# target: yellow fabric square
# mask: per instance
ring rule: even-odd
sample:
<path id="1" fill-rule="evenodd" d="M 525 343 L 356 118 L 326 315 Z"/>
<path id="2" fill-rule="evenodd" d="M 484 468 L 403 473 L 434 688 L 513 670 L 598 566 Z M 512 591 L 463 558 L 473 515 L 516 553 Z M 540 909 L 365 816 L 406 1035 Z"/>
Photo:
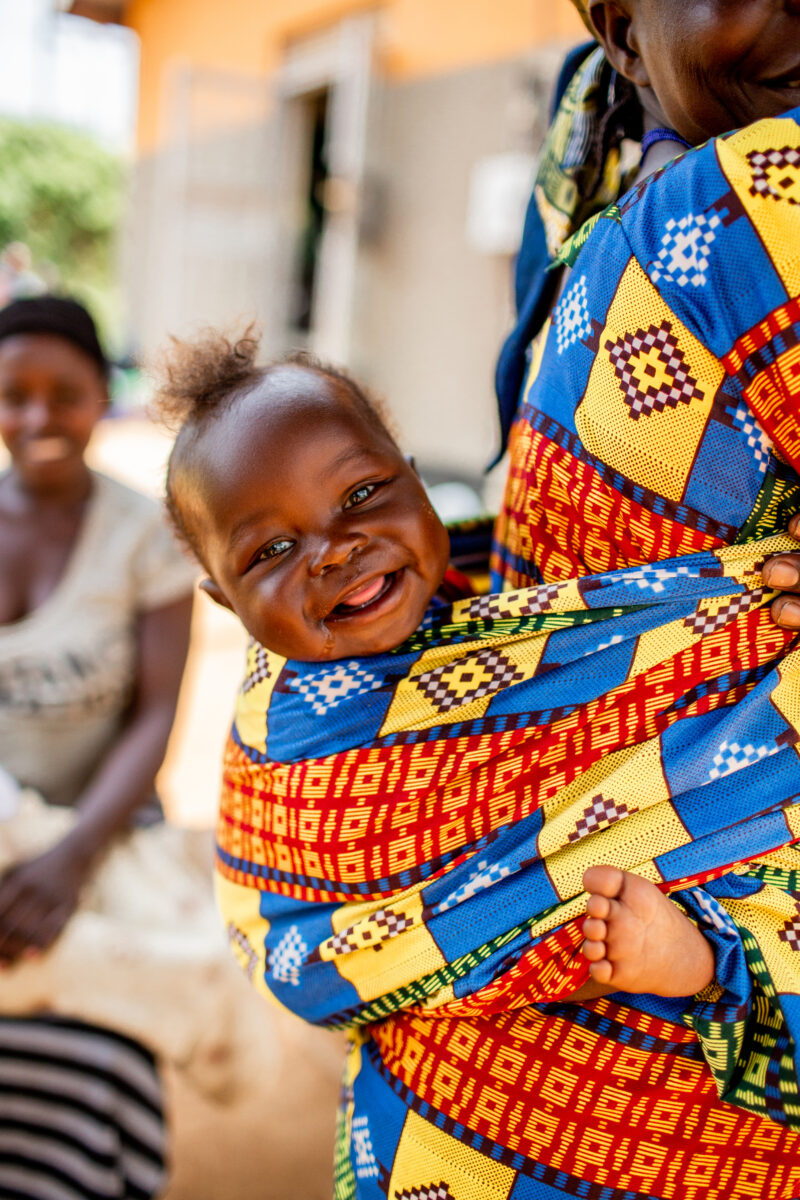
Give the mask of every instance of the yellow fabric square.
<path id="1" fill-rule="evenodd" d="M 223 918 L 231 947 L 235 958 L 255 989 L 278 1007 L 284 1009 L 265 984 L 266 958 L 265 939 L 271 925 L 259 912 L 260 893 L 250 888 L 233 883 L 216 871 L 214 881 L 217 904 Z"/>
<path id="2" fill-rule="evenodd" d="M 387 1196 L 418 1195 L 423 1198 L 443 1185 L 453 1200 L 507 1200 L 517 1173 L 462 1143 L 454 1155 L 452 1138 L 413 1112 L 409 1112 L 398 1144 L 387 1192 Z"/>
<path id="3" fill-rule="evenodd" d="M 235 721 L 238 734 L 244 744 L 262 754 L 266 754 L 267 726 L 267 714 L 274 686 L 286 660 L 252 642 L 247 651 L 245 682 L 237 698 L 235 710 Z"/>
<path id="4" fill-rule="evenodd" d="M 364 1001 L 370 1001 L 444 967 L 446 961 L 422 920 L 422 901 L 418 890 L 408 892 L 389 901 L 371 901 L 360 904 L 351 903 L 334 910 L 331 919 L 334 936 L 321 944 L 319 949 L 322 960 L 332 962 L 341 976 L 350 982 Z"/>
<path id="5" fill-rule="evenodd" d="M 492 698 L 511 684 L 531 678 L 535 675 L 547 641 L 547 634 L 527 634 L 495 639 L 491 644 L 484 641 L 436 647 L 423 653 L 408 675 L 400 681 L 380 732 L 382 736 L 409 729 L 420 729 L 476 719 L 484 715 Z"/>
<path id="6" fill-rule="evenodd" d="M 790 726 L 796 730 L 800 731 L 800 651 L 795 650 L 785 658 L 778 668 L 779 681 L 773 689 L 771 695 L 771 701 Z"/>
<path id="7" fill-rule="evenodd" d="M 587 837 L 547 857 L 544 863 L 550 880 L 559 897 L 566 899 L 582 892 L 582 879 L 584 871 L 591 865 L 606 863 L 624 870 L 631 870 L 656 883 L 662 879 L 651 859 L 688 844 L 693 840 L 670 803 L 663 803 L 629 816 L 592 837 Z"/>
<path id="8" fill-rule="evenodd" d="M 654 738 L 647 742 L 609 754 L 544 804 L 545 823 L 538 837 L 538 849 L 541 856 L 546 857 L 578 840 L 580 831 L 586 826 L 595 831 L 669 798 L 669 793 L 662 769 L 660 738 Z"/>
<path id="9" fill-rule="evenodd" d="M 632 258 L 624 271 L 599 340 L 599 346 L 584 396 L 576 412 L 576 427 L 587 449 L 627 478 L 676 502 L 681 500 L 724 371 L 717 359 L 696 339 L 667 306 L 637 261 Z M 641 313 L 647 311 L 647 319 L 643 328 Z"/>
<path id="10" fill-rule="evenodd" d="M 800 154 L 800 129 L 794 120 L 786 118 L 761 121 L 717 142 L 717 153 L 721 168 L 731 183 L 748 216 L 754 224 L 779 276 L 787 289 L 789 296 L 797 296 L 800 291 Z"/>
<path id="11" fill-rule="evenodd" d="M 685 650 L 699 640 L 700 634 L 681 620 L 644 632 L 639 638 L 629 674 L 632 678 L 663 662 L 669 663 L 669 659 Z"/>

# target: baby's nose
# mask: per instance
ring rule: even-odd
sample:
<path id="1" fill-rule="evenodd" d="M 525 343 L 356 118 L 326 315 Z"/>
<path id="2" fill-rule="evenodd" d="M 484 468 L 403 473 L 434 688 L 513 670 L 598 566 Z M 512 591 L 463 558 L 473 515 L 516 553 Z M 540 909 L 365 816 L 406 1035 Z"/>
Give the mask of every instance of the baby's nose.
<path id="1" fill-rule="evenodd" d="M 348 562 L 364 543 L 366 539 L 361 535 L 356 533 L 323 539 L 315 552 L 311 557 L 309 565 L 309 572 L 315 576 L 324 574 L 336 567 L 341 566 Z"/>

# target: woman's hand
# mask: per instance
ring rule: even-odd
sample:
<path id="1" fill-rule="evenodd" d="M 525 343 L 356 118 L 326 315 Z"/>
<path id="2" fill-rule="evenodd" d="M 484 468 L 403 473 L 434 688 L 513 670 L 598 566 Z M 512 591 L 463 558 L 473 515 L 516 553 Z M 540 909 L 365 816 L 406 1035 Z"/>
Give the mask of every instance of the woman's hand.
<path id="1" fill-rule="evenodd" d="M 44 951 L 55 941 L 76 908 L 82 888 L 87 879 L 91 866 L 91 858 L 75 848 L 68 838 L 49 851 L 12 867 L 0 879 L 0 965 L 9 965 L 23 956 Z"/>
<path id="2" fill-rule="evenodd" d="M 780 554 L 770 559 L 763 567 L 763 579 L 768 586 L 784 593 L 773 601 L 771 608 L 772 619 L 779 625 L 790 630 L 800 630 L 800 552 Z M 789 531 L 793 537 L 800 539 L 800 514 L 796 514 L 789 523 Z"/>

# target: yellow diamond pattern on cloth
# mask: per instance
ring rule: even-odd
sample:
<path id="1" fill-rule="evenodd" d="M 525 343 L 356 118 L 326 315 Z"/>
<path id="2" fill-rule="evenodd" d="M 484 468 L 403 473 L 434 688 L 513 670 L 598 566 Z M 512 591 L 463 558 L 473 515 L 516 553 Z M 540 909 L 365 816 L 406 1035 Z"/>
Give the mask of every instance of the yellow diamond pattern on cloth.
<path id="1" fill-rule="evenodd" d="M 724 597 L 716 597 L 709 601 L 701 601 L 693 614 L 686 618 L 683 623 L 688 628 L 701 635 L 713 633 L 757 607 L 774 594 L 761 587 L 755 590 Z"/>
<path id="2" fill-rule="evenodd" d="M 548 635 L 541 633 L 524 633 L 497 640 L 491 648 L 484 641 L 435 647 L 423 653 L 407 677 L 400 681 L 380 732 L 381 736 L 408 729 L 421 729 L 439 725 L 472 720 L 484 715 L 494 695 L 506 687 L 534 676 L 547 643 Z"/>
<path id="3" fill-rule="evenodd" d="M 747 157 L 752 173 L 751 194 L 765 198 L 770 197 L 776 200 L 784 200 L 791 204 L 800 204 L 800 148 L 788 146 L 752 151 Z"/>
<path id="4" fill-rule="evenodd" d="M 602 795 L 621 816 L 624 810 L 628 814 L 668 801 L 669 793 L 663 774 L 660 739 L 656 737 L 646 742 L 610 753 L 544 804 L 545 821 L 537 840 L 538 852 L 543 858 L 580 839 L 574 836 L 581 821 L 592 807 L 594 797 Z"/>
<path id="5" fill-rule="evenodd" d="M 624 270 L 599 340 L 601 349 L 595 360 L 574 421 L 585 448 L 626 478 L 674 501 L 681 501 L 717 393 L 724 376 L 723 366 L 674 315 L 638 262 L 632 257 Z M 646 310 L 651 323 L 644 329 L 630 324 L 631 314 Z"/>
<path id="6" fill-rule="evenodd" d="M 605 344 L 617 373 L 625 402 L 629 405 L 631 418 L 635 420 L 693 400 L 703 398 L 696 381 L 687 370 L 684 356 L 671 332 L 671 323 L 665 320 L 660 327 L 650 326 L 647 330 L 637 329 L 636 333 Z"/>
<path id="7" fill-rule="evenodd" d="M 688 844 L 693 840 L 672 805 L 668 803 L 662 803 L 643 811 L 633 813 L 609 826 L 596 838 L 584 838 L 547 857 L 545 863 L 547 873 L 558 896 L 564 900 L 581 894 L 583 889 L 582 881 L 585 870 L 598 862 L 604 862 L 623 870 L 633 871 L 654 882 L 659 882 L 660 874 L 652 859 Z M 563 911 L 557 923 L 565 919 Z"/>
<path id="8" fill-rule="evenodd" d="M 417 677 L 417 687 L 424 691 L 433 704 L 443 711 L 463 704 L 465 700 L 474 700 L 524 680 L 526 675 L 517 669 L 512 661 L 500 651 L 490 648 L 477 654 L 466 662 L 456 662 L 423 674 Z"/>
<path id="9" fill-rule="evenodd" d="M 261 915 L 259 908 L 260 900 L 259 893 L 224 878 L 220 873 L 215 872 L 214 885 L 218 908 L 225 916 L 228 938 L 234 957 L 242 968 L 255 989 L 279 1008 L 284 1008 L 265 984 L 266 960 L 265 940 L 270 928 L 270 922 Z"/>

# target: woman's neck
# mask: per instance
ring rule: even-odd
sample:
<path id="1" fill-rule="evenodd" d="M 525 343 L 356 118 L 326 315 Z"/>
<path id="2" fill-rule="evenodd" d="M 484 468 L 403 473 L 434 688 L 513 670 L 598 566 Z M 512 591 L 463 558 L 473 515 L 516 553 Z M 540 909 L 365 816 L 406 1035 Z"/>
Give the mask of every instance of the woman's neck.
<path id="1" fill-rule="evenodd" d="M 84 462 L 65 479 L 55 481 L 51 484 L 27 479 L 12 466 L 0 478 L 0 495 L 5 501 L 4 507 L 11 511 L 32 513 L 59 510 L 66 512 L 72 509 L 80 509 L 86 502 L 92 490 L 91 472 Z"/>
<path id="2" fill-rule="evenodd" d="M 678 142 L 664 139 L 654 142 L 643 155 L 635 182 L 638 183 L 666 165 L 674 159 L 676 155 L 683 152 L 684 147 Z M 655 129 L 670 128 L 670 124 L 655 96 L 652 88 L 636 88 L 643 110 L 643 129 L 645 133 Z"/>

